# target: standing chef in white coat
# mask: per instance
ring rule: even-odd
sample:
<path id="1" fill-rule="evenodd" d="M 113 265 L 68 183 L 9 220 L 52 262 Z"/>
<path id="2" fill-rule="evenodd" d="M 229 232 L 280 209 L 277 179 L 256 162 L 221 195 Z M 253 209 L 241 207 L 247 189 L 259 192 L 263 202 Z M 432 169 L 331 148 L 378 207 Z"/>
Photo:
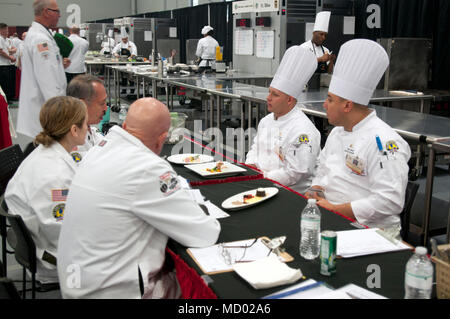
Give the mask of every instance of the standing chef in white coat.
<path id="1" fill-rule="evenodd" d="M 328 97 L 324 104 L 330 124 L 336 126 L 331 132 L 321 153 L 317 172 L 311 188 L 323 191 L 324 199 L 311 190 L 307 195 L 318 199 L 318 204 L 326 208 L 340 213 L 370 227 L 393 228 L 400 226 L 400 214 L 403 208 L 409 168 L 408 163 L 411 153 L 409 145 L 388 125 L 377 117 L 376 111 L 367 107 L 372 94 L 389 64 L 389 59 L 384 49 L 374 41 L 363 39 L 347 41 L 341 48 L 329 89 Z"/>
<path id="2" fill-rule="evenodd" d="M 74 26 L 69 30 L 70 34 L 69 38 L 73 44 L 73 48 L 70 54 L 69 58 L 71 61 L 71 65 L 65 69 L 67 80 L 68 85 L 72 79 L 78 75 L 86 73 L 85 56 L 89 48 L 89 42 L 80 36 L 80 29 L 78 26 Z"/>
<path id="3" fill-rule="evenodd" d="M 328 34 L 329 24 L 331 13 L 330 11 L 323 11 L 321 12 L 317 13 L 313 31 L 312 40 L 304 42 L 301 46 L 308 49 L 316 55 L 317 59 L 318 65 L 317 69 L 315 73 L 327 73 L 331 74 L 333 71 L 334 65 L 336 58 L 335 54 L 331 54 L 330 50 L 323 45 L 326 39 Z"/>
<path id="4" fill-rule="evenodd" d="M 201 59 L 199 66 L 199 71 L 202 72 L 209 69 L 214 65 L 216 58 L 216 48 L 219 44 L 212 36 L 213 31 L 214 29 L 210 26 L 204 26 L 201 32 L 204 37 L 200 39 L 197 45 L 196 56 Z"/>
<path id="5" fill-rule="evenodd" d="M 33 4 L 35 19 L 28 31 L 24 44 L 24 49 L 21 62 L 22 64 L 22 72 L 17 127 L 18 132 L 33 138 L 42 130 L 39 120 L 39 113 L 44 102 L 55 96 L 64 96 L 65 94 L 67 83 L 64 69 L 70 65 L 70 59 L 62 57 L 58 47 L 49 28 L 56 28 L 60 15 L 60 11 L 55 0 L 35 0 Z"/>
<path id="6" fill-rule="evenodd" d="M 46 284 L 58 282 L 55 258 L 57 254 L 59 234 L 64 217 L 67 194 L 77 167 L 69 152 L 76 146 L 83 144 L 87 130 L 87 113 L 85 104 L 78 99 L 70 97 L 54 97 L 43 105 L 40 114 L 40 119 L 43 130 L 36 138 L 35 143 L 40 144 L 21 164 L 13 177 L 8 184 L 5 194 L 5 199 L 8 206 L 9 213 L 21 216 L 30 233 L 36 245 L 37 265 L 36 279 L 42 284 Z"/>
<path id="7" fill-rule="evenodd" d="M 317 66 L 315 55 L 308 50 L 297 45 L 288 49 L 285 53 L 279 67 L 269 88 L 269 94 L 267 98 L 268 111 L 272 112 L 262 119 L 258 126 L 258 131 L 246 159 L 246 164 L 252 165 L 263 171 L 265 177 L 272 179 L 301 193 L 305 192 L 311 184 L 314 173 L 317 158 L 320 152 L 320 133 L 306 115 L 296 106 L 298 97 L 314 72 Z"/>
<path id="8" fill-rule="evenodd" d="M 156 99 L 148 98 L 138 100 L 131 105 L 123 127 L 114 126 L 100 143 L 91 149 L 81 163 L 71 187 L 67 203 L 67 215 L 62 228 L 58 253 L 58 272 L 63 298 L 141 298 L 143 294 L 156 298 L 179 298 L 178 283 L 171 272 L 174 285 L 160 285 L 161 281 L 167 284 L 167 277 L 163 275 L 166 245 L 170 237 L 186 247 L 205 247 L 213 245 L 217 240 L 220 230 L 220 225 L 215 218 L 206 215 L 197 203 L 193 201 L 169 163 L 159 156 L 170 127 L 170 115 L 167 107 Z M 74 264 L 78 272 L 78 280 L 73 281 Z"/>
<path id="9" fill-rule="evenodd" d="M 116 45 L 114 38 L 113 40 L 114 32 L 113 30 L 108 30 L 107 38 L 105 38 L 101 44 L 101 49 L 100 54 L 112 54 L 112 52 Z"/>
<path id="10" fill-rule="evenodd" d="M 137 48 L 134 42 L 130 41 L 129 42 L 129 37 L 125 27 L 121 27 L 121 35 L 122 41 L 115 46 L 112 52 L 115 56 L 125 55 L 129 57 L 133 57 L 137 56 Z"/>
<path id="11" fill-rule="evenodd" d="M 81 99 L 87 105 L 88 115 L 88 131 L 86 135 L 86 140 L 84 145 L 78 147 L 71 152 L 72 157 L 77 163 L 81 161 L 86 154 L 92 147 L 96 145 L 103 139 L 103 135 L 99 131 L 94 125 L 98 125 L 103 118 L 107 110 L 107 94 L 102 80 L 95 76 L 88 74 L 80 75 L 76 77 L 68 84 L 67 91 L 67 95 Z"/>

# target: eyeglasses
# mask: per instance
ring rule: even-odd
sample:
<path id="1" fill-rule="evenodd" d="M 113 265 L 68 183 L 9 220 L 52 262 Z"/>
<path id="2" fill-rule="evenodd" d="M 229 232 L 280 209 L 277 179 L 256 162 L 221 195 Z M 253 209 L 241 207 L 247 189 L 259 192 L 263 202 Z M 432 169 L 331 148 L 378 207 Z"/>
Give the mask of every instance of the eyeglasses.
<path id="1" fill-rule="evenodd" d="M 220 250 L 221 248 L 221 254 L 224 260 L 227 265 L 231 265 L 235 263 L 251 262 L 250 261 L 252 260 L 244 260 L 245 255 L 248 248 L 252 247 L 258 240 L 258 238 L 254 238 L 256 239 L 249 245 L 235 246 L 227 246 L 223 244 L 218 244 Z M 232 255 L 232 250 L 230 250 L 235 248 L 244 249 L 242 256 L 239 258 L 235 258 L 236 253 Z"/>
<path id="2" fill-rule="evenodd" d="M 58 9 L 45 8 L 51 11 L 56 12 L 59 14 L 60 14 L 60 10 Z"/>

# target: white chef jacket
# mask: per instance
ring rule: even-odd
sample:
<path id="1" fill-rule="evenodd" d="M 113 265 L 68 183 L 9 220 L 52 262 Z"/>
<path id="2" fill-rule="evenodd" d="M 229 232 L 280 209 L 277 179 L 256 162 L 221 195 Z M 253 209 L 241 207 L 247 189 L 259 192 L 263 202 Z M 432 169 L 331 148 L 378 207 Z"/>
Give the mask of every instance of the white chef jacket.
<path id="1" fill-rule="evenodd" d="M 13 177 L 8 184 L 5 194 L 5 199 L 11 214 L 20 215 L 31 234 L 36 245 L 37 261 L 37 273 L 36 278 L 43 283 L 58 282 L 57 267 L 41 259 L 45 251 L 56 257 L 57 253 L 59 233 L 64 216 L 67 193 L 76 170 L 77 165 L 66 150 L 58 142 L 54 142 L 51 146 L 47 147 L 40 145 L 24 160 Z"/>
<path id="2" fill-rule="evenodd" d="M 65 96 L 67 84 L 66 77 L 63 65 L 63 60 L 59 48 L 49 30 L 37 22 L 33 22 L 27 33 L 24 43 L 24 47 L 22 59 L 22 72 L 17 127 L 18 132 L 33 138 L 42 130 L 39 119 L 39 115 L 41 108 L 45 101 L 56 96 Z"/>
<path id="3" fill-rule="evenodd" d="M 108 39 L 102 42 L 101 45 L 102 50 L 101 48 L 100 54 L 105 54 L 105 52 L 109 52 L 111 54 L 116 45 L 115 42 L 115 40 L 111 38 L 108 38 Z"/>
<path id="4" fill-rule="evenodd" d="M 196 53 L 196 56 L 200 57 L 202 60 L 199 65 L 201 67 L 212 66 L 212 63 L 215 63 L 216 57 L 216 47 L 220 45 L 219 44 L 214 38 L 210 36 L 206 36 L 198 41 Z M 207 60 L 211 60 L 213 61 L 209 61 L 209 65 Z"/>
<path id="5" fill-rule="evenodd" d="M 406 188 L 408 180 L 408 161 L 411 155 L 410 147 L 392 128 L 376 116 L 376 112 L 374 109 L 367 117 L 353 127 L 352 133 L 345 131 L 343 127 L 337 127 L 333 129 L 328 138 L 319 158 L 319 164 L 316 175 L 311 185 L 321 185 L 325 190 L 324 194 L 327 200 L 334 204 L 350 203 L 354 214 L 358 222 L 367 226 L 385 228 L 396 227 L 400 225 L 400 219 L 399 215 L 403 208 Z M 382 155 L 378 148 L 376 140 L 377 134 L 387 155 Z"/>
<path id="6" fill-rule="evenodd" d="M 102 142 L 91 149 L 83 160 L 73 181 L 67 203 L 67 211 L 60 237 L 58 255 L 58 271 L 62 296 L 66 298 L 141 298 L 139 283 L 138 268 L 142 275 L 145 291 L 147 287 L 147 275 L 159 271 L 164 263 L 166 245 L 169 237 L 188 247 L 201 247 L 213 245 L 217 240 L 220 230 L 220 225 L 215 218 L 206 215 L 183 188 L 170 164 L 148 149 L 141 141 L 118 126 L 114 126 Z M 74 265 L 80 270 L 79 285 L 72 285 Z"/>
<path id="7" fill-rule="evenodd" d="M 0 49 L 5 53 L 8 55 L 9 55 L 9 43 L 7 39 L 0 35 Z M 11 61 L 8 59 L 0 55 L 0 66 L 9 66 L 11 65 Z"/>
<path id="8" fill-rule="evenodd" d="M 121 50 L 122 49 L 127 49 L 130 51 L 131 55 L 137 56 L 137 48 L 135 44 L 131 41 L 126 42 L 128 43 L 123 43 L 123 41 L 120 41 L 114 48 L 112 53 L 115 54 L 119 54 L 120 56 Z"/>
<path id="9" fill-rule="evenodd" d="M 71 152 L 71 155 L 76 163 L 78 163 L 82 160 L 89 150 L 103 140 L 104 137 L 97 128 L 93 126 L 89 126 L 89 128 L 87 132 L 85 140 L 85 144 L 78 146 L 75 150 Z"/>
<path id="10" fill-rule="evenodd" d="M 272 179 L 303 194 L 310 186 L 315 170 L 316 164 L 320 151 L 320 142 L 321 138 L 320 133 L 306 115 L 301 111 L 299 107 L 295 106 L 288 114 L 280 117 L 276 120 L 273 113 L 269 114 L 261 120 L 258 126 L 258 131 L 250 150 L 247 155 L 245 163 L 255 165 L 264 172 L 265 177 Z"/>
<path id="11" fill-rule="evenodd" d="M 300 45 L 300 47 L 302 47 L 308 49 L 315 54 L 317 58 L 319 58 L 323 56 L 325 54 L 330 54 L 330 53 L 329 49 L 322 45 L 323 46 L 318 46 L 315 44 L 310 40 L 311 41 L 307 41 Z M 329 64 L 329 61 L 327 61 L 327 64 Z M 322 49 L 323 47 L 323 51 Z"/>
<path id="12" fill-rule="evenodd" d="M 69 37 L 73 44 L 73 48 L 69 56 L 71 63 L 69 67 L 65 69 L 65 72 L 70 73 L 77 74 L 86 73 L 85 56 L 89 48 L 89 42 L 76 34 L 71 34 Z"/>

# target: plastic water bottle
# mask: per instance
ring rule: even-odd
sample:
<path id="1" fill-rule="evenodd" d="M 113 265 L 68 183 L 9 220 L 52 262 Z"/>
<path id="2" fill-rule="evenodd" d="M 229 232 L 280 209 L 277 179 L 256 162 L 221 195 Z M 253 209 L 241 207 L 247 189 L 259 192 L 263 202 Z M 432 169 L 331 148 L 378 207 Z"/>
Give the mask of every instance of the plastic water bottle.
<path id="1" fill-rule="evenodd" d="M 316 199 L 309 199 L 307 206 L 303 210 L 301 214 L 301 223 L 300 227 L 301 231 L 300 254 L 303 258 L 310 260 L 314 259 L 318 257 L 320 253 L 320 231 L 321 214 L 319 209 L 316 204 Z"/>
<path id="2" fill-rule="evenodd" d="M 119 119 L 120 123 L 123 123 L 126 118 L 127 114 L 127 110 L 125 106 L 121 106 L 121 108 L 119 114 Z"/>
<path id="3" fill-rule="evenodd" d="M 433 276 L 433 266 L 431 262 L 427 256 L 427 248 L 418 246 L 415 250 L 415 253 L 409 260 L 406 265 L 405 276 L 405 299 L 430 299 L 432 290 Z"/>

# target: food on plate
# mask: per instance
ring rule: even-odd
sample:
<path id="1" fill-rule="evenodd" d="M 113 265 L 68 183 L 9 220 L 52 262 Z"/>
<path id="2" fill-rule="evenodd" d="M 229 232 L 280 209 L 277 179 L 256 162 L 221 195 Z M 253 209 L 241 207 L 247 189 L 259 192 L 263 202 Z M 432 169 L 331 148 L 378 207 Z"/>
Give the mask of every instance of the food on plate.
<path id="1" fill-rule="evenodd" d="M 200 155 L 194 155 L 196 156 L 191 156 L 184 158 L 184 162 L 187 163 L 200 162 Z"/>
<path id="2" fill-rule="evenodd" d="M 255 195 L 249 194 L 247 194 L 243 195 L 243 200 L 241 201 L 236 201 L 232 202 L 233 205 L 237 205 L 252 204 L 262 200 L 265 196 L 266 198 L 266 191 L 262 188 L 257 189 L 257 190 Z"/>
<path id="3" fill-rule="evenodd" d="M 266 196 L 266 192 L 265 189 L 261 188 L 258 188 L 256 194 L 257 197 L 264 197 Z"/>
<path id="4" fill-rule="evenodd" d="M 222 172 L 222 169 L 226 167 L 223 162 L 218 162 L 216 166 L 210 169 L 208 168 L 205 170 L 211 173 L 218 173 Z"/>

